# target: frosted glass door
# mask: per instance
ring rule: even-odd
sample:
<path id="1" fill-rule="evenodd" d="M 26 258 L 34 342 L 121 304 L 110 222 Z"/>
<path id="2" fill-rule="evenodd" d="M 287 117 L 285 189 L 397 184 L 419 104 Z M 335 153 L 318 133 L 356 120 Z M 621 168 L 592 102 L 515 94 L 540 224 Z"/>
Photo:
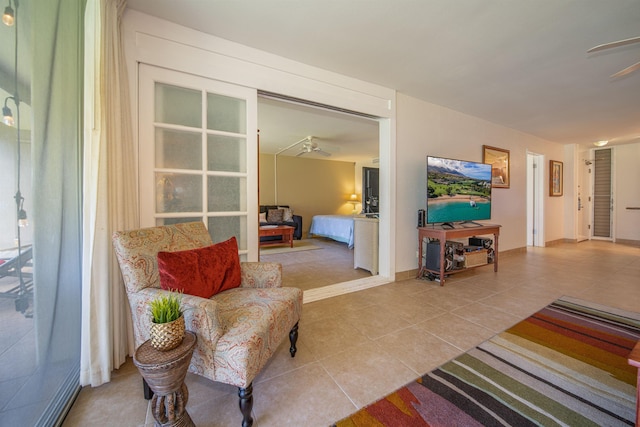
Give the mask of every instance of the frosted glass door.
<path id="1" fill-rule="evenodd" d="M 257 186 L 256 91 L 191 75 L 149 66 L 140 65 L 140 182 L 141 224 L 150 226 L 192 221 L 204 221 L 215 243 L 235 236 L 244 259 L 253 260 L 258 258 L 251 249 L 257 245 L 257 221 L 249 221 L 257 212 Z"/>

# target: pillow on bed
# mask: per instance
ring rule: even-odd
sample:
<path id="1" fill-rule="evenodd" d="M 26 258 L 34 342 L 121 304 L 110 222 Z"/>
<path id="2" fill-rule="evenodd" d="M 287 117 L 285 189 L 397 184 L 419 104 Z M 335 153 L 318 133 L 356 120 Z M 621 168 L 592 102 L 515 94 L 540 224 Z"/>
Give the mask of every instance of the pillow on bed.
<path id="1" fill-rule="evenodd" d="M 270 209 L 272 210 L 268 210 L 267 217 L 267 222 L 272 223 L 278 223 L 283 221 L 284 211 L 284 209 Z"/>
<path id="2" fill-rule="evenodd" d="M 283 217 L 282 221 L 285 222 L 293 222 L 293 209 L 282 207 L 279 206 L 278 209 L 282 209 L 283 211 Z"/>
<path id="3" fill-rule="evenodd" d="M 267 221 L 267 213 L 265 212 L 259 214 L 259 222 L 264 223 L 268 222 Z"/>

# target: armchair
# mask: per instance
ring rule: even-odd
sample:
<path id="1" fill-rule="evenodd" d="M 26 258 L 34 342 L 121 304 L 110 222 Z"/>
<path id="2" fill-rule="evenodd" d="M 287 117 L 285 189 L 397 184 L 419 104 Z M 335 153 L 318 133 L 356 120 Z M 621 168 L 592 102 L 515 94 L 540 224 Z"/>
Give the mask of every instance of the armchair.
<path id="1" fill-rule="evenodd" d="M 241 287 L 223 291 L 208 299 L 191 295 L 183 295 L 182 302 L 186 328 L 197 335 L 197 343 L 188 371 L 215 381 L 233 385 L 239 388 L 240 409 L 243 416 L 242 427 L 252 426 L 252 382 L 288 334 L 291 343 L 290 354 L 295 357 L 299 321 L 302 308 L 302 290 L 295 288 L 281 287 L 281 265 L 276 263 L 241 262 Z M 113 243 L 124 281 L 132 314 L 136 348 L 149 338 L 150 319 L 148 302 L 166 290 L 160 288 L 157 254 L 161 251 L 173 252 L 183 250 L 201 248 L 212 244 L 210 235 L 202 222 L 194 222 L 118 232 L 113 235 Z"/>

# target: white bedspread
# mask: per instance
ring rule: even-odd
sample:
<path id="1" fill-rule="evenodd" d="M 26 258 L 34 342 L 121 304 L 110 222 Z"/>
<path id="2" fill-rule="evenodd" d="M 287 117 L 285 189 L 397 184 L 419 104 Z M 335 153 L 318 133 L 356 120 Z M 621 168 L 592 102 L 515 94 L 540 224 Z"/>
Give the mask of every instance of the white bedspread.
<path id="1" fill-rule="evenodd" d="M 354 245 L 354 223 L 353 216 L 347 215 L 317 215 L 312 218 L 309 234 L 312 235 L 326 237 L 340 242 L 347 243 L 350 250 Z"/>

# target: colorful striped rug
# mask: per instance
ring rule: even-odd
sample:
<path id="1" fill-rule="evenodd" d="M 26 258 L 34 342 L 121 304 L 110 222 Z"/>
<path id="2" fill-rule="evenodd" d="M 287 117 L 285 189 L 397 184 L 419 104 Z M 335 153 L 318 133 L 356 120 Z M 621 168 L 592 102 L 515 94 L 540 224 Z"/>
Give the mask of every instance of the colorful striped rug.
<path id="1" fill-rule="evenodd" d="M 628 364 L 627 357 L 640 337 L 640 315 L 566 297 L 555 302 L 528 318 L 395 392 L 336 423 L 337 427 L 386 426 L 390 427 L 433 426 L 617 426 L 634 425 L 637 370 Z"/>

